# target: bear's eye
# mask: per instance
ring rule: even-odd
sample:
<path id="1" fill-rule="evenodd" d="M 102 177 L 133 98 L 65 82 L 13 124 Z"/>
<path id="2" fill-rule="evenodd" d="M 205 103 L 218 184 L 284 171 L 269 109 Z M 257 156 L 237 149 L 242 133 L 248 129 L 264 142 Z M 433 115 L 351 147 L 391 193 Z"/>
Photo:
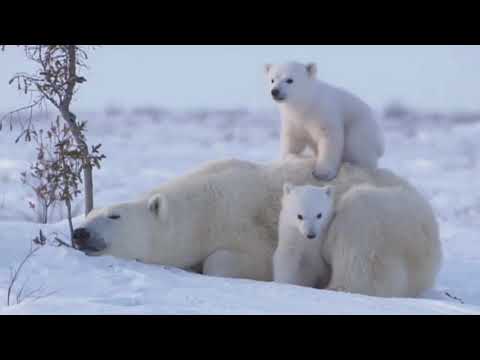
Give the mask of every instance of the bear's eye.
<path id="1" fill-rule="evenodd" d="M 121 217 L 118 215 L 111 215 L 107 218 L 114 220 L 118 219 Z"/>
<path id="2" fill-rule="evenodd" d="M 322 214 L 320 212 L 317 216 L 317 219 L 321 219 L 322 218 Z"/>
<path id="3" fill-rule="evenodd" d="M 303 220 L 303 216 L 299 214 L 297 217 L 299 220 Z"/>
<path id="4" fill-rule="evenodd" d="M 275 81 L 273 78 L 271 81 L 272 85 Z"/>
<path id="5" fill-rule="evenodd" d="M 290 78 L 286 80 L 287 84 L 292 84 L 294 82 L 293 79 Z"/>

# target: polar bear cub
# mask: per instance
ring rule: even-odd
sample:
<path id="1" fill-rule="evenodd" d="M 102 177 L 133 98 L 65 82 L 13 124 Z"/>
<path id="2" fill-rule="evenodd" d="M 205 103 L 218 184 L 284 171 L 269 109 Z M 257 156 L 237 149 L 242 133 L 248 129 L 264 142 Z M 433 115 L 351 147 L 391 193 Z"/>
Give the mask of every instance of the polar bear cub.
<path id="1" fill-rule="evenodd" d="M 292 284 L 301 286 L 316 287 L 322 288 L 326 286 L 330 276 L 328 267 L 321 256 L 321 249 L 324 238 L 328 231 L 328 227 L 334 211 L 334 186 L 295 186 L 286 182 L 283 189 L 282 207 L 278 224 L 279 242 L 273 258 L 273 273 L 275 282 Z"/>
<path id="2" fill-rule="evenodd" d="M 353 94 L 320 81 L 316 77 L 317 69 L 315 64 L 311 63 L 306 65 L 295 62 L 291 62 L 280 65 L 265 64 L 265 69 L 268 79 L 272 97 L 279 106 L 282 120 L 282 159 L 299 155 L 307 148 L 313 150 L 317 159 L 313 175 L 319 180 L 330 180 L 335 178 L 342 162 L 347 162 L 364 168 L 375 169 L 385 150 L 383 135 L 369 106 Z"/>

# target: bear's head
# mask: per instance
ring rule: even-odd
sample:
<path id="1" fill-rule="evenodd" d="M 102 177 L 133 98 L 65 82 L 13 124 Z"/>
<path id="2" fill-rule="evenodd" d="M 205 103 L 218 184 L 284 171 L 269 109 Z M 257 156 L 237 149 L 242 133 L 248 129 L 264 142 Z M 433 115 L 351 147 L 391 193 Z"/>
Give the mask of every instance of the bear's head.
<path id="1" fill-rule="evenodd" d="M 289 225 L 296 227 L 303 237 L 312 240 L 318 239 L 331 220 L 334 210 L 334 193 L 335 189 L 333 185 L 327 185 L 322 187 L 309 185 L 305 186 L 295 186 L 289 183 L 285 183 L 283 189 L 282 210 L 282 221 L 287 221 Z"/>
<path id="2" fill-rule="evenodd" d="M 311 86 L 316 77 L 317 69 L 315 63 L 303 64 L 295 62 L 289 62 L 289 63 L 278 65 L 266 64 L 265 68 L 270 94 L 277 103 L 297 103 L 305 101 L 309 94 Z"/>
<path id="3" fill-rule="evenodd" d="M 130 257 L 143 258 L 148 252 L 148 248 L 159 234 L 168 236 L 170 225 L 167 218 L 167 197 L 162 194 L 154 194 L 148 198 L 137 201 L 119 204 L 114 206 L 93 210 L 86 218 L 82 225 L 74 230 L 72 242 L 75 248 L 89 255 L 101 255 L 106 253 L 121 256 L 128 253 Z"/>

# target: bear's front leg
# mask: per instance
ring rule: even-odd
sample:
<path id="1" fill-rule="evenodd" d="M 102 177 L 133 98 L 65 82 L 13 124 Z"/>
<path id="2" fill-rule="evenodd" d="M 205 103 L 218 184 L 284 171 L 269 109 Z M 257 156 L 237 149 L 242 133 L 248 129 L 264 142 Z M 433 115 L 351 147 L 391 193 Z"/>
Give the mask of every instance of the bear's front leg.
<path id="1" fill-rule="evenodd" d="M 317 180 L 324 181 L 328 181 L 332 180 L 336 177 L 341 164 L 342 156 L 343 158 L 344 138 L 343 128 L 339 126 L 332 126 L 323 128 L 315 135 L 317 140 L 317 159 L 313 175 Z"/>
<path id="2" fill-rule="evenodd" d="M 317 272 L 313 265 L 307 263 L 305 255 L 294 254 L 278 249 L 275 253 L 273 259 L 273 281 L 277 283 L 289 284 L 294 285 L 308 287 L 315 287 L 317 278 Z"/>
<path id="3" fill-rule="evenodd" d="M 281 138 L 281 158 L 284 162 L 290 159 L 295 159 L 299 157 L 305 149 L 307 145 L 304 140 L 297 134 L 295 130 L 290 128 L 288 124 L 284 124 L 282 133 Z"/>

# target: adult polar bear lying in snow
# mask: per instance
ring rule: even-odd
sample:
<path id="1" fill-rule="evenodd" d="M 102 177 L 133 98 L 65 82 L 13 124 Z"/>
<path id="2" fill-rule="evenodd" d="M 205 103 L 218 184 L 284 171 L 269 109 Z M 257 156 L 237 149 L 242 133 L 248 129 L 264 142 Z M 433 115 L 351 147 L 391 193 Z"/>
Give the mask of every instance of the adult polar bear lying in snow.
<path id="1" fill-rule="evenodd" d="M 199 271 L 207 275 L 272 281 L 272 257 L 278 242 L 277 229 L 284 183 L 322 185 L 326 184 L 314 178 L 311 172 L 315 159 L 292 159 L 287 162 L 261 165 L 239 160 L 229 160 L 209 163 L 199 169 L 169 182 L 136 201 L 125 203 L 91 212 L 82 226 L 74 231 L 74 242 L 77 248 L 91 255 L 107 254 L 123 258 Z M 344 163 L 336 179 L 330 182 L 335 185 L 335 214 L 327 235 L 323 255 L 325 261 L 329 266 L 330 280 L 327 288 L 375 296 L 413 297 L 432 287 L 441 263 L 441 248 L 437 224 L 432 209 L 425 199 L 407 182 L 385 169 L 367 170 Z"/>

